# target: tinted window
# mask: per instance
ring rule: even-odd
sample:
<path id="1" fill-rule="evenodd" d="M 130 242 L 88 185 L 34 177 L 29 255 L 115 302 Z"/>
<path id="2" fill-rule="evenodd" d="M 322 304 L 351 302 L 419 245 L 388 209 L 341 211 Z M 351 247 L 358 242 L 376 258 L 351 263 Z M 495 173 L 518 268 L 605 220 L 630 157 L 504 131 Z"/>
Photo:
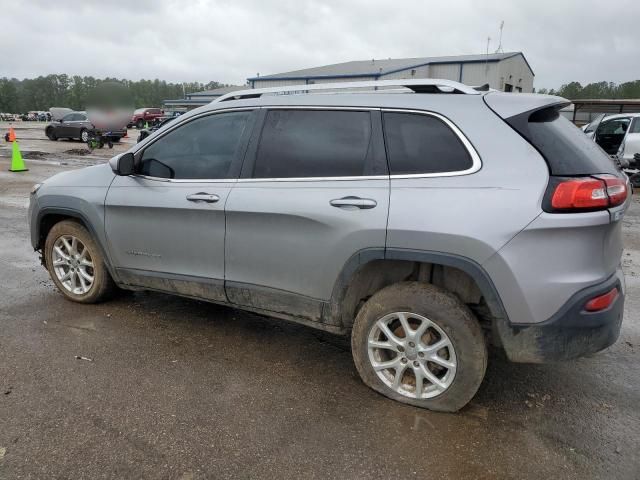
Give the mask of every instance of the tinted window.
<path id="1" fill-rule="evenodd" d="M 255 162 L 253 177 L 258 178 L 323 177 L 346 176 L 358 176 L 366 174 L 366 161 L 371 139 L 371 118 L 369 112 L 339 111 L 271 110 L 267 113 Z"/>
<path id="2" fill-rule="evenodd" d="M 472 165 L 472 160 L 469 153 L 455 133 L 441 120 L 430 115 L 384 112 L 384 123 L 385 137 L 391 175 L 406 174 L 437 173 L 468 170 Z"/>
<path id="3" fill-rule="evenodd" d="M 636 117 L 633 121 L 629 133 L 640 133 L 640 117 Z"/>
<path id="4" fill-rule="evenodd" d="M 537 111 L 531 114 L 527 113 L 511 117 L 507 120 L 509 124 L 532 144 L 544 157 L 553 175 L 588 175 L 598 173 L 616 173 L 616 168 L 613 162 L 600 147 L 567 119 L 560 114 L 554 106 Z"/>
<path id="5" fill-rule="evenodd" d="M 66 115 L 61 119 L 66 122 L 71 121 L 74 119 L 75 114 L 71 113 Z"/>
<path id="6" fill-rule="evenodd" d="M 140 165 L 140 174 L 164 178 L 187 179 L 213 179 L 230 178 L 232 161 L 238 156 L 242 136 L 247 126 L 251 112 L 233 112 L 221 114 L 212 115 L 194 120 L 180 127 L 164 136 L 144 150 Z"/>

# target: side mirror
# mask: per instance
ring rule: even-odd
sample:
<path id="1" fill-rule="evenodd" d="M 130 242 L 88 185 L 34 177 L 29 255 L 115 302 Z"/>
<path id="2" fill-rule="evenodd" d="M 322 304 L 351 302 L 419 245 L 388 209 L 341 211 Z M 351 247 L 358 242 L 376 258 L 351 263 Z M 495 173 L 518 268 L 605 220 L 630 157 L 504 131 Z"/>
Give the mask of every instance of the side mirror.
<path id="1" fill-rule="evenodd" d="M 123 176 L 128 176 L 134 174 L 134 157 L 133 153 L 125 153 L 117 157 L 115 157 L 109 162 L 113 171 L 116 175 Z"/>

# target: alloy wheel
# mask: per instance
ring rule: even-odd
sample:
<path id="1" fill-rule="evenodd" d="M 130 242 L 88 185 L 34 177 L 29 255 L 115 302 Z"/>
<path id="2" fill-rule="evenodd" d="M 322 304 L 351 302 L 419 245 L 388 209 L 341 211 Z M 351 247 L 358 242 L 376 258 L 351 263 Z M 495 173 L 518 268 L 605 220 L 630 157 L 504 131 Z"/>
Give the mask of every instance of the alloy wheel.
<path id="1" fill-rule="evenodd" d="M 53 269 L 58 280 L 67 291 L 77 295 L 83 295 L 89 292 L 94 282 L 94 264 L 90 253 L 86 246 L 77 238 L 71 235 L 62 235 L 55 241 L 52 252 Z"/>
<path id="2" fill-rule="evenodd" d="M 445 392 L 453 382 L 457 367 L 456 353 L 452 341 L 436 323 L 424 316 L 409 312 L 393 312 L 381 318 L 372 326 L 368 338 L 368 356 L 372 367 L 382 382 L 397 393 L 410 398 L 423 399 L 435 397 Z"/>

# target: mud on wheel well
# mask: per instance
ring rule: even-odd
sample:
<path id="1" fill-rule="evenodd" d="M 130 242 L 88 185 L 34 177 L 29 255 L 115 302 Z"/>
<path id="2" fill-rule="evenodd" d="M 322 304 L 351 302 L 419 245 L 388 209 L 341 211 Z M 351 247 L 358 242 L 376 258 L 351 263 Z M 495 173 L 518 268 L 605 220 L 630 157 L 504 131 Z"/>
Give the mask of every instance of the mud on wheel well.
<path id="1" fill-rule="evenodd" d="M 483 327 L 490 331 L 493 318 L 480 289 L 474 279 L 464 271 L 454 267 L 440 264 L 412 261 L 398 260 L 373 260 L 363 266 L 353 274 L 341 306 L 341 319 L 344 326 L 350 328 L 362 305 L 376 292 L 389 285 L 403 281 L 417 281 L 434 284 L 443 288 L 454 294 L 473 311 Z"/>
<path id="2" fill-rule="evenodd" d="M 75 221 L 82 225 L 86 228 L 86 226 L 82 220 L 78 218 L 69 215 L 59 214 L 45 214 L 40 221 L 39 225 L 38 236 L 37 250 L 42 250 L 44 246 L 47 236 L 52 227 L 56 224 L 64 220 L 70 220 Z"/>

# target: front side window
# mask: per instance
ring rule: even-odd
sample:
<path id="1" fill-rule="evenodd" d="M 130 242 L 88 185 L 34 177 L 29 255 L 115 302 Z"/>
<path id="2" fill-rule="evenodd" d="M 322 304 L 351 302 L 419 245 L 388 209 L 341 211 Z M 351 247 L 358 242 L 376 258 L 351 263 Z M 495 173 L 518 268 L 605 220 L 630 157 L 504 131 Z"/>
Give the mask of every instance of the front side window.
<path id="1" fill-rule="evenodd" d="M 383 119 L 386 144 L 391 175 L 422 174 L 465 171 L 472 167 L 473 163 L 471 156 L 459 138 L 451 128 L 440 119 L 430 115 L 406 113 L 385 112 Z"/>
<path id="2" fill-rule="evenodd" d="M 267 113 L 255 161 L 253 173 L 254 178 L 340 177 L 347 176 L 361 176 L 367 174 L 367 159 L 371 141 L 371 114 L 367 111 L 301 110 L 272 110 Z"/>
<path id="3" fill-rule="evenodd" d="M 611 135 L 615 134 L 617 135 L 624 134 L 629 126 L 630 120 L 629 118 L 621 118 L 618 119 L 602 122 L 598 130 L 598 135 Z"/>
<path id="4" fill-rule="evenodd" d="M 233 177 L 231 169 L 233 162 L 239 155 L 243 135 L 248 127 L 251 111 L 215 114 L 196 119 L 179 127 L 162 137 L 145 149 L 141 157 L 138 169 L 140 174 L 154 177 L 178 179 L 224 179 Z"/>

